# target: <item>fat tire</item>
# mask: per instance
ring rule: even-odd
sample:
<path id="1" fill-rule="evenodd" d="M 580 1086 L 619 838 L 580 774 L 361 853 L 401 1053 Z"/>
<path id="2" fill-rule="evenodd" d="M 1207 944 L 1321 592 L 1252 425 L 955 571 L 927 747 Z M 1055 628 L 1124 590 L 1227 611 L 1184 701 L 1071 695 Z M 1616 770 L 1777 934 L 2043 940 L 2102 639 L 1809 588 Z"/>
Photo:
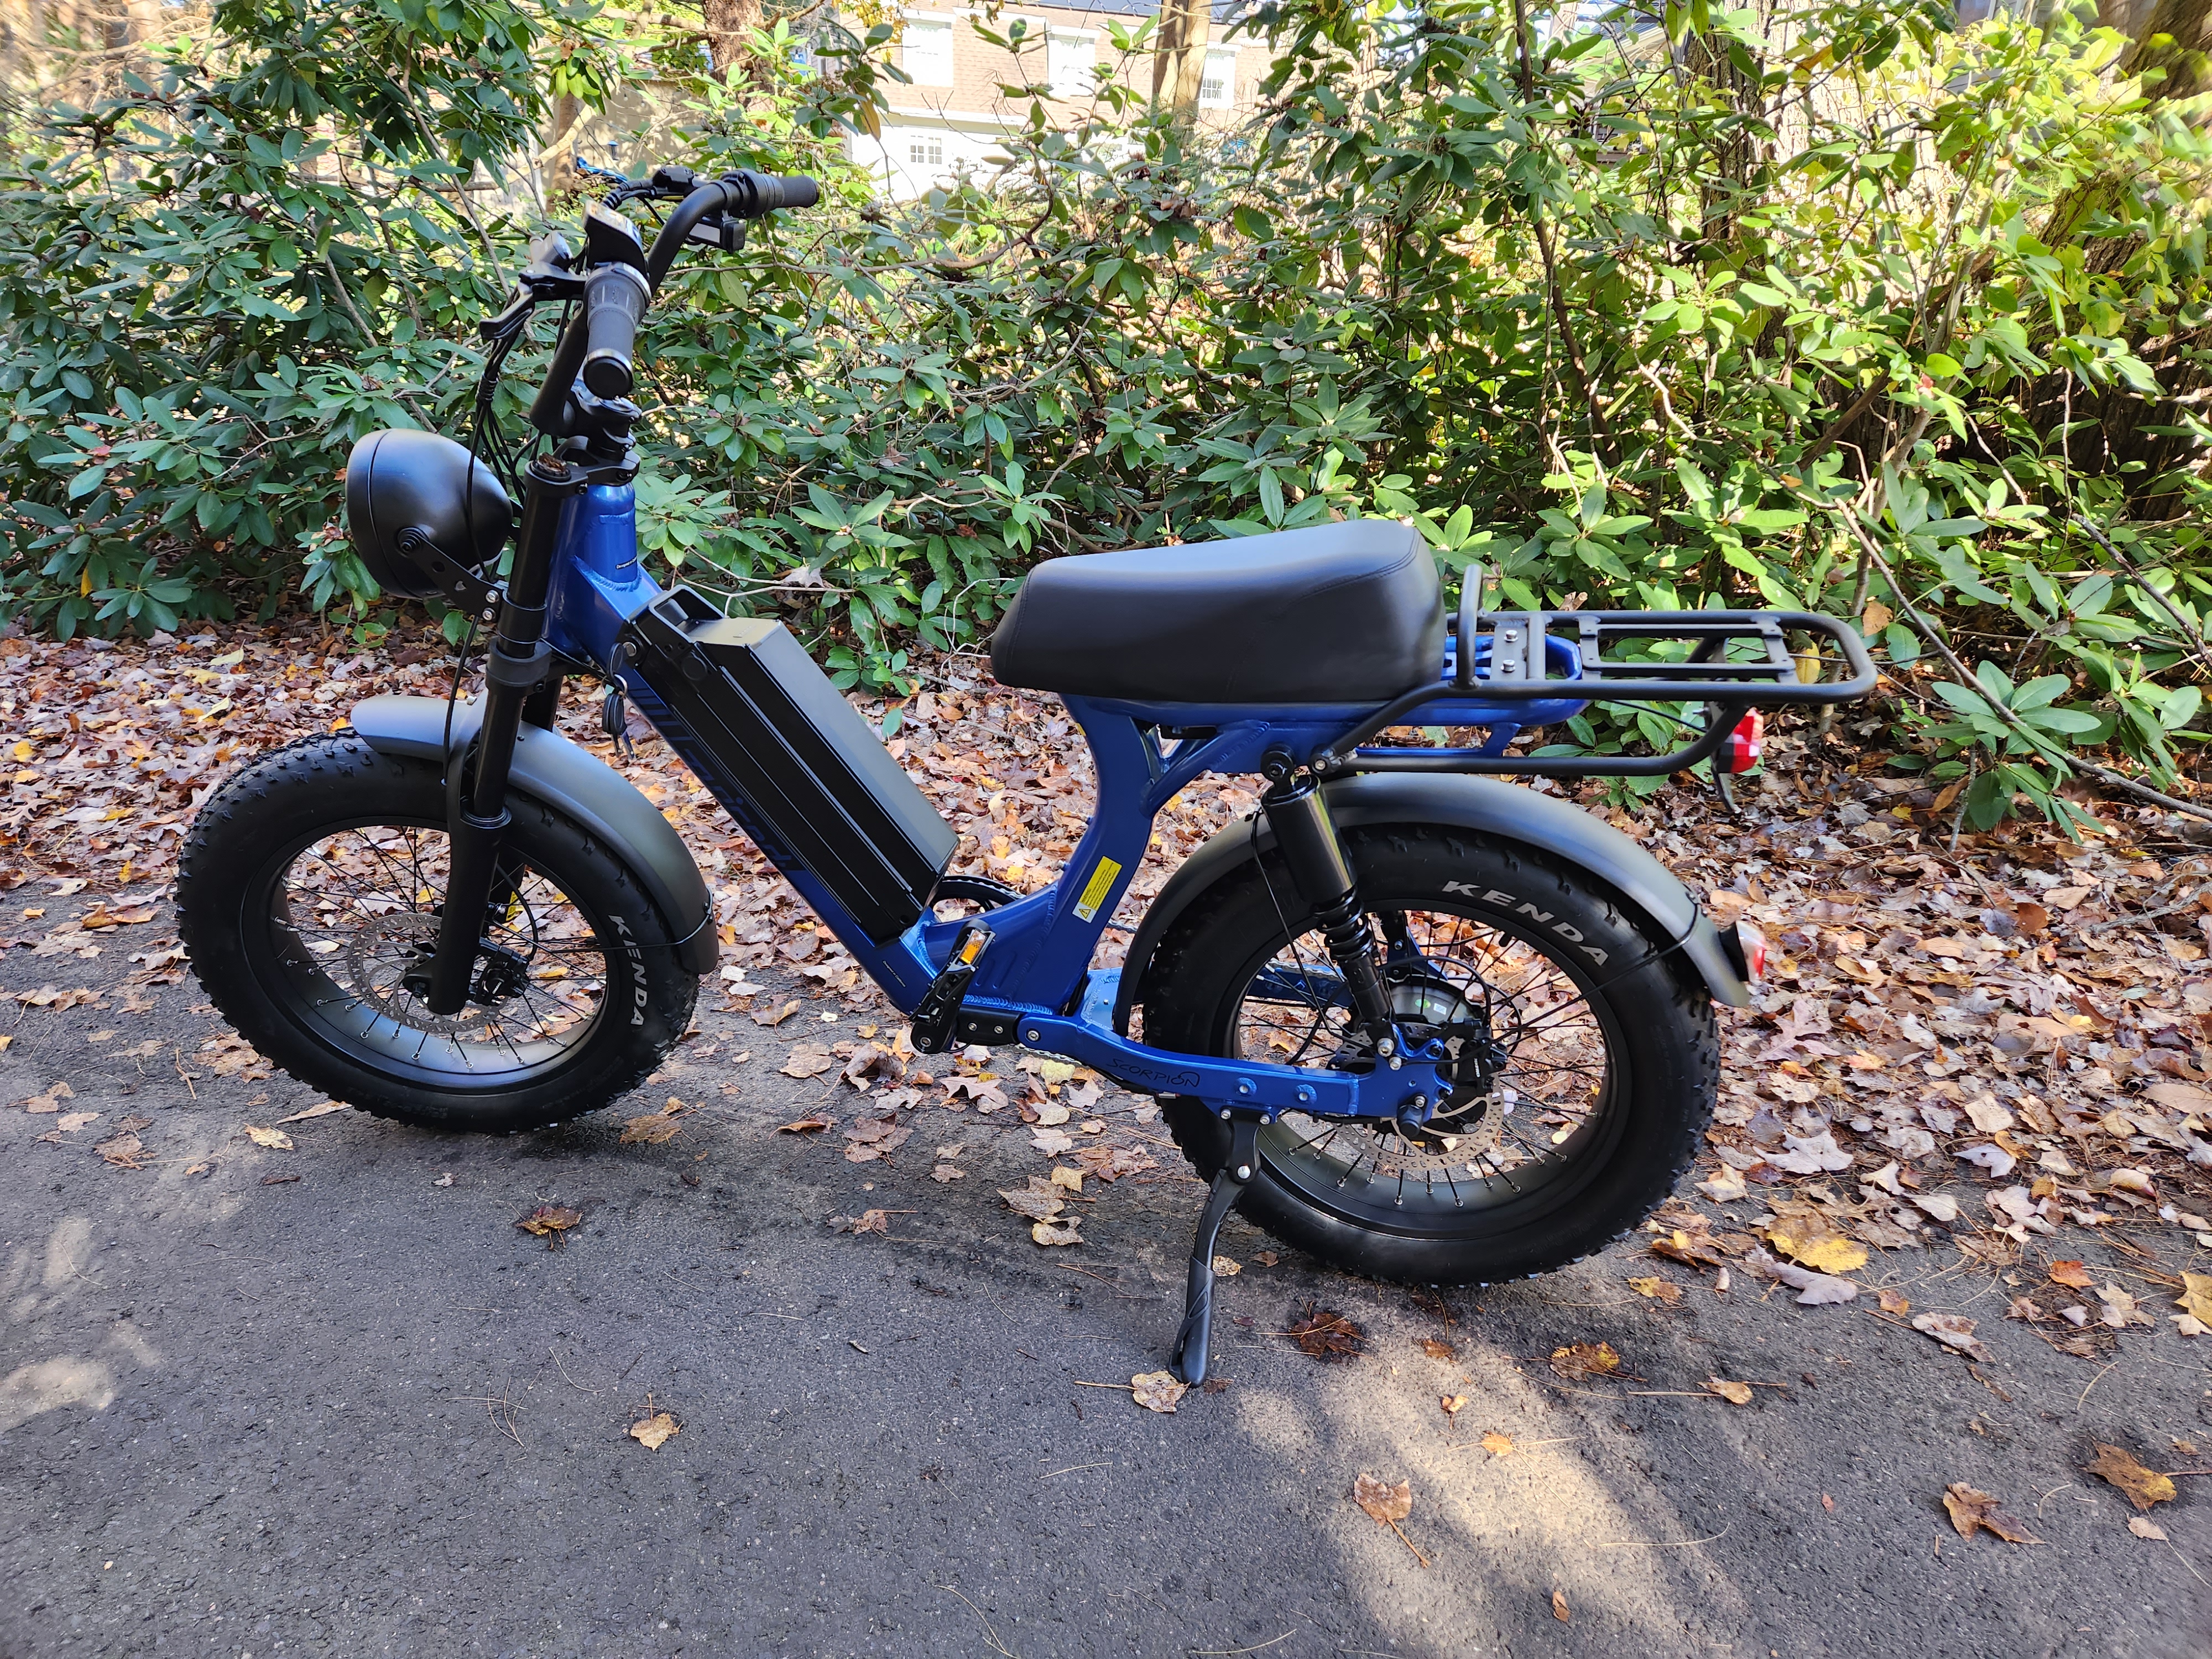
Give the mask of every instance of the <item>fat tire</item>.
<path id="1" fill-rule="evenodd" d="M 1589 874 L 1534 850 L 1431 827 L 1358 830 L 1344 837 L 1364 907 L 1438 909 L 1446 888 L 1528 895 L 1608 952 L 1590 1001 L 1608 1006 L 1621 1036 L 1626 1080 L 1620 1129 L 1570 1202 L 1534 1218 L 1491 1231 L 1471 1217 L 1461 1237 L 1419 1237 L 1366 1224 L 1318 1206 L 1277 1177 L 1265 1152 L 1238 1209 L 1273 1236 L 1337 1267 L 1377 1279 L 1431 1285 L 1492 1284 L 1547 1272 L 1592 1255 L 1641 1222 L 1669 1195 L 1691 1164 L 1716 1099 L 1720 1064 L 1716 1014 L 1703 981 L 1646 918 Z M 1146 1043 L 1182 1053 L 1224 1054 L 1228 1018 L 1242 988 L 1231 982 L 1267 941 L 1284 935 L 1276 905 L 1296 936 L 1312 924 L 1276 854 L 1265 854 L 1271 884 L 1249 862 L 1218 883 L 1170 928 L 1143 970 L 1138 996 Z M 1212 1179 L 1228 1150 L 1229 1128 L 1194 1097 L 1162 1097 L 1163 1115 L 1177 1144 L 1201 1178 Z M 1468 907 L 1467 912 L 1494 925 L 1505 920 Z"/>
<path id="2" fill-rule="evenodd" d="M 678 963 L 669 927 L 619 853 L 549 805 L 519 795 L 510 799 L 509 844 L 563 890 L 604 939 L 630 934 L 635 951 L 608 950 L 604 1011 L 595 1027 L 571 1054 L 527 1079 L 498 1086 L 435 1088 L 391 1076 L 338 1049 L 293 1006 L 265 921 L 252 907 L 303 844 L 347 824 L 443 824 L 447 796 L 439 767 L 427 759 L 380 753 L 353 733 L 312 737 L 262 756 L 228 779 L 200 810 L 185 844 L 178 883 L 179 934 L 193 971 L 221 1012 L 262 1054 L 301 1082 L 367 1112 L 422 1127 L 500 1133 L 537 1128 L 599 1109 L 643 1082 L 690 1025 L 698 981 Z"/>

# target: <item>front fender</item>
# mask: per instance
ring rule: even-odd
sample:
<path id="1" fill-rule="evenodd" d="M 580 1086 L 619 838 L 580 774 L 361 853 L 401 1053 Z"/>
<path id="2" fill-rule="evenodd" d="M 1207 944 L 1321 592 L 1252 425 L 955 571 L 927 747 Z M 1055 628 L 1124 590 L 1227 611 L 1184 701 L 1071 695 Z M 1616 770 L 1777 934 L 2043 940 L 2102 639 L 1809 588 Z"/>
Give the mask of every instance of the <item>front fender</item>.
<path id="1" fill-rule="evenodd" d="M 520 730 L 510 775 L 510 789 L 565 813 L 617 854 L 655 904 L 669 928 L 681 967 L 695 975 L 706 975 L 717 963 L 719 941 L 706 884 L 688 848 L 661 812 L 623 777 L 580 746 L 552 731 L 525 725 Z M 443 700 L 384 695 L 362 702 L 351 710 L 353 729 L 375 750 L 438 761 L 445 752 L 447 705 Z M 478 731 L 481 704 L 471 702 L 452 707 L 452 739 L 455 751 L 465 750 Z"/>
<path id="2" fill-rule="evenodd" d="M 1717 930 L 1674 875 L 1629 836 L 1565 801 L 1493 779 L 1460 775 L 1367 774 L 1322 785 L 1332 817 L 1340 830 L 1387 825 L 1437 825 L 1496 841 L 1511 842 L 1572 865 L 1601 883 L 1641 915 L 1695 966 L 1716 1000 L 1736 1008 L 1750 1006 L 1750 990 L 1729 958 Z M 1242 820 L 1215 835 L 1176 872 L 1148 908 L 1132 942 L 1119 983 L 1114 1028 L 1124 1033 L 1154 949 L 1177 918 L 1204 892 L 1273 842 L 1262 817 L 1255 842 L 1251 823 Z"/>

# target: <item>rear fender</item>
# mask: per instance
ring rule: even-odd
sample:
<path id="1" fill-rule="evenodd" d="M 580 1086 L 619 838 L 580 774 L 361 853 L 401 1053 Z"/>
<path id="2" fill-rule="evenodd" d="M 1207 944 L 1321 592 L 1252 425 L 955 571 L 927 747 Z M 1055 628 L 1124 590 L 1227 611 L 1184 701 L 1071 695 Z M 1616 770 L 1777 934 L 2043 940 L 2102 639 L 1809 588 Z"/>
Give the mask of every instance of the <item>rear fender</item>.
<path id="1" fill-rule="evenodd" d="M 1323 785 L 1332 818 L 1340 830 L 1382 826 L 1441 826 L 1495 842 L 1510 842 L 1569 864 L 1602 884 L 1642 916 L 1696 968 L 1715 1000 L 1736 1008 L 1750 1006 L 1750 991 L 1725 951 L 1719 933 L 1674 875 L 1629 836 L 1562 800 L 1492 779 L 1452 775 L 1370 774 Z M 1262 817 L 1255 842 L 1252 823 L 1241 820 L 1214 836 L 1176 872 L 1147 910 L 1131 945 L 1119 984 L 1114 1027 L 1124 1033 L 1156 947 L 1182 914 L 1218 882 L 1231 877 L 1273 842 Z"/>
<path id="2" fill-rule="evenodd" d="M 719 942 L 707 886 L 690 853 L 665 816 L 624 778 L 580 746 L 555 732 L 525 725 L 517 741 L 509 788 L 573 818 L 619 857 L 653 901 L 666 924 L 681 967 L 694 975 L 705 975 L 716 966 Z M 356 705 L 350 713 L 354 731 L 379 751 L 439 761 L 445 752 L 447 703 L 441 700 L 385 695 Z M 460 703 L 452 708 L 452 740 L 456 751 L 465 750 L 476 735 L 482 714 L 479 704 Z"/>

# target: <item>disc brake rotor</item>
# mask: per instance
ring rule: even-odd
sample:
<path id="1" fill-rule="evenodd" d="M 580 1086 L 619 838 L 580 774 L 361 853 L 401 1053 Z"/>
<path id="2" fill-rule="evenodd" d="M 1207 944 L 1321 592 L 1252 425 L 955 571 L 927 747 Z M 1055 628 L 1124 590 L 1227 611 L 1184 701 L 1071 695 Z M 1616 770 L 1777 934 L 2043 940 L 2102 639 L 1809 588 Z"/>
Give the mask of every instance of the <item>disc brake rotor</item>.
<path id="1" fill-rule="evenodd" d="M 471 1000 L 451 1016 L 434 1014 L 406 987 L 405 978 L 419 960 L 426 963 L 434 948 L 441 926 L 439 916 L 421 911 L 364 920 L 354 927 L 340 954 L 349 973 L 353 994 L 396 1023 L 410 1029 L 445 1035 L 479 1031 L 497 1011 Z"/>

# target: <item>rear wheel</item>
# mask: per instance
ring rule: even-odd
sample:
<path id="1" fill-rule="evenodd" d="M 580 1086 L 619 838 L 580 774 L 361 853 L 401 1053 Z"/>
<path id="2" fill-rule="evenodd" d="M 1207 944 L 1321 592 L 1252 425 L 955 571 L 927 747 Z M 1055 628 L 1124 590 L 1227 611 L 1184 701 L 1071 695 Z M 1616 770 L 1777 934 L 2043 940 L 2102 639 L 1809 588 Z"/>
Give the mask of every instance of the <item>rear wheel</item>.
<path id="1" fill-rule="evenodd" d="M 1286 1115 L 1260 1133 L 1261 1164 L 1240 1207 L 1277 1237 L 1346 1269 L 1387 1279 L 1432 1283 L 1492 1282 L 1548 1270 L 1596 1250 L 1655 1209 L 1688 1165 L 1713 1103 L 1717 1073 L 1717 1022 L 1705 988 L 1662 939 L 1589 877 L 1526 848 L 1495 845 L 1431 828 L 1354 831 L 1346 840 L 1398 1019 L 1443 1037 L 1454 1055 L 1452 1111 L 1415 1131 Z M 1349 1000 L 1288 876 L 1272 854 L 1198 902 L 1160 942 L 1140 990 L 1146 1042 L 1167 1049 L 1308 1066 L 1371 1066 L 1353 1037 Z M 1169 1125 L 1194 1166 L 1210 1178 L 1228 1150 L 1228 1127 L 1193 1098 L 1164 1099 Z"/>
<path id="2" fill-rule="evenodd" d="M 357 737 L 319 737 L 261 757 L 224 784 L 197 817 L 179 880 L 180 931 L 197 975 L 221 1011 L 264 1054 L 307 1085 L 374 1114 L 431 1127 L 501 1132 L 534 1127 L 599 1109 L 641 1081 L 688 1026 L 696 981 L 677 963 L 663 920 L 615 852 L 550 806 L 515 798 L 466 1004 L 456 1014 L 434 1015 L 422 1002 L 447 877 L 446 792 L 431 762 L 379 754 Z"/>

